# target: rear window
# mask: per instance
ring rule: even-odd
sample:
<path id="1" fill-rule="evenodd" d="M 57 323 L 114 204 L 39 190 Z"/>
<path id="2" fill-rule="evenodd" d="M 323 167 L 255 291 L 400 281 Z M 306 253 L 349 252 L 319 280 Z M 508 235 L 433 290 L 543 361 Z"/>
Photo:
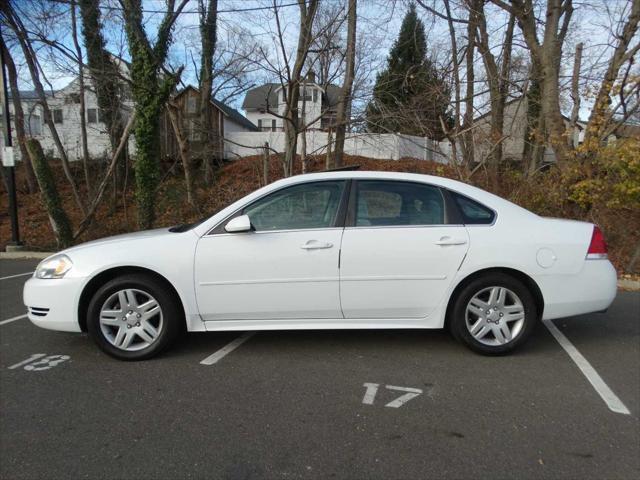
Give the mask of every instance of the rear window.
<path id="1" fill-rule="evenodd" d="M 462 215 L 464 224 L 492 224 L 495 218 L 495 214 L 492 210 L 469 198 L 453 192 L 451 192 Z"/>

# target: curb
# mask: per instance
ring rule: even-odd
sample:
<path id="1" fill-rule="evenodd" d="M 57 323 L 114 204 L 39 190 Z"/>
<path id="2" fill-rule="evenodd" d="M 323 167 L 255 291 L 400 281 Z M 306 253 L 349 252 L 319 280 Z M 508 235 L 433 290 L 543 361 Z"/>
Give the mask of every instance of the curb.
<path id="1" fill-rule="evenodd" d="M 14 251 L 10 252 L 0 252 L 0 259 L 43 259 L 54 254 L 56 252 L 45 252 L 23 251 Z"/>
<path id="2" fill-rule="evenodd" d="M 45 252 L 23 251 L 16 251 L 12 252 L 0 252 L 0 259 L 43 259 L 55 253 L 56 252 Z M 626 278 L 618 279 L 617 285 L 619 289 L 630 291 L 640 291 L 640 281 Z"/>
<path id="3" fill-rule="evenodd" d="M 640 291 L 640 281 L 631 279 L 621 278 L 623 279 L 618 279 L 618 288 L 621 289 L 629 291 Z"/>

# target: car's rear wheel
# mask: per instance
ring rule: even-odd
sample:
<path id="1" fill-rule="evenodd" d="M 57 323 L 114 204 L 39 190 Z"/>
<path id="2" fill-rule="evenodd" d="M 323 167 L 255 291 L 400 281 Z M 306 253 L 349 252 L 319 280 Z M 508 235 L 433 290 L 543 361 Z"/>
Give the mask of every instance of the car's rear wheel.
<path id="1" fill-rule="evenodd" d="M 98 346 L 111 356 L 124 360 L 140 360 L 150 358 L 160 353 L 176 338 L 183 320 L 183 314 L 175 295 L 167 285 L 151 276 L 142 274 L 130 274 L 115 278 L 103 285 L 94 295 L 88 307 L 87 326 L 88 332 Z"/>
<path id="2" fill-rule="evenodd" d="M 536 304 L 530 291 L 521 281 L 509 275 L 501 273 L 489 273 L 470 282 L 460 291 L 455 300 L 449 321 L 454 336 L 475 351 L 483 354 L 494 355 L 509 353 L 523 343 L 531 334 L 538 320 Z"/>

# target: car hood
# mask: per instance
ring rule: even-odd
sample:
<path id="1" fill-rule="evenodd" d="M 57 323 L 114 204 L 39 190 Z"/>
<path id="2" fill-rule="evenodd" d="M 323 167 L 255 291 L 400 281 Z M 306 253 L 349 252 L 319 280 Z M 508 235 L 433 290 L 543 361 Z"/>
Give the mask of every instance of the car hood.
<path id="1" fill-rule="evenodd" d="M 146 239 L 157 238 L 176 234 L 169 231 L 169 228 L 160 228 L 156 229 L 148 230 L 112 236 L 87 242 L 81 244 L 67 249 L 59 253 L 67 253 L 71 254 L 83 249 L 105 245 Z"/>

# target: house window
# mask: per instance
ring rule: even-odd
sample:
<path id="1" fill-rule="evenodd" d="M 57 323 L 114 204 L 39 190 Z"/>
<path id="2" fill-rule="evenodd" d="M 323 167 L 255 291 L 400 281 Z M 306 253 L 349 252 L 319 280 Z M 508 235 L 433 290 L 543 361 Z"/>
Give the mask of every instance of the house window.
<path id="1" fill-rule="evenodd" d="M 192 113 L 197 113 L 197 98 L 194 96 L 189 96 L 187 100 L 187 113 L 194 114 Z"/>
<path id="2" fill-rule="evenodd" d="M 201 140 L 200 130 L 199 130 L 198 126 L 194 120 L 190 119 L 189 121 L 188 119 L 188 132 L 189 140 L 193 142 L 196 142 Z"/>
<path id="3" fill-rule="evenodd" d="M 53 119 L 55 124 L 63 124 L 63 113 L 62 109 L 53 109 L 52 111 L 53 115 Z"/>
<path id="4" fill-rule="evenodd" d="M 314 88 L 313 91 L 313 103 L 316 103 L 317 101 L 318 92 L 317 89 Z"/>
<path id="5" fill-rule="evenodd" d="M 40 136 L 42 133 L 42 126 L 39 115 L 29 115 L 28 119 L 29 120 L 25 119 L 25 126 L 30 136 Z"/>
<path id="6" fill-rule="evenodd" d="M 98 109 L 92 108 L 88 108 L 87 111 L 87 122 L 90 123 L 97 123 L 98 121 Z"/>
<path id="7" fill-rule="evenodd" d="M 276 131 L 276 120 L 274 119 L 258 119 L 258 129 L 261 131 Z"/>
<path id="8" fill-rule="evenodd" d="M 312 88 L 308 87 L 306 87 L 300 89 L 300 99 L 301 101 L 310 102 L 312 101 Z"/>

